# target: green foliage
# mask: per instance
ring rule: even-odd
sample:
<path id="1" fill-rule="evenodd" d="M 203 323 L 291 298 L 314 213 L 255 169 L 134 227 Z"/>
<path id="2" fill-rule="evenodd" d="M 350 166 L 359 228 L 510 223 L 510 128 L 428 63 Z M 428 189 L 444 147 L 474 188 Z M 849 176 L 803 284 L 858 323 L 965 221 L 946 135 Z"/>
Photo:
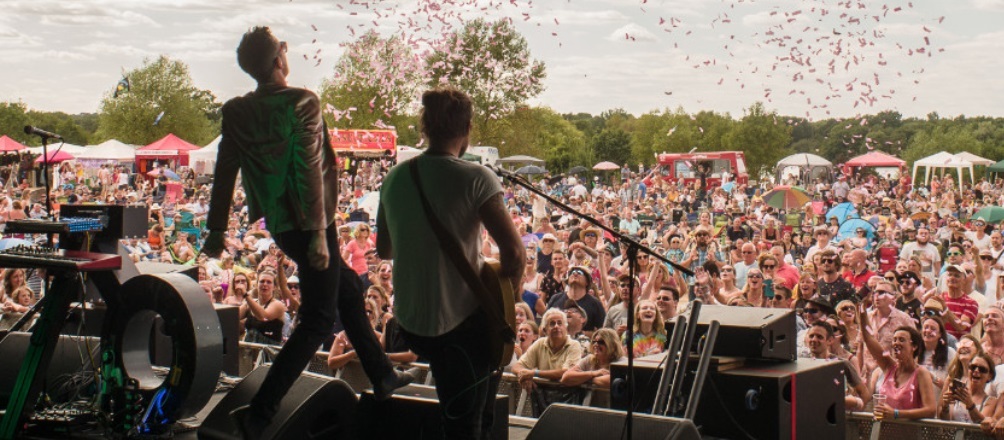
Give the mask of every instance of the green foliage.
<path id="1" fill-rule="evenodd" d="M 476 19 L 465 23 L 463 27 L 446 37 L 442 45 L 425 59 L 429 74 L 428 87 L 451 85 L 470 95 L 474 104 L 475 114 L 473 124 L 472 143 L 483 145 L 501 145 L 511 128 L 505 118 L 532 98 L 543 91 L 543 80 L 546 76 L 544 63 L 531 58 L 527 42 L 516 30 L 509 18 L 491 21 Z"/>
<path id="2" fill-rule="evenodd" d="M 745 115 L 728 133 L 724 135 L 722 145 L 724 150 L 736 150 L 745 152 L 748 170 L 756 171 L 765 166 L 772 170 L 777 161 L 792 153 L 788 147 L 791 142 L 791 127 L 780 117 L 774 112 L 767 112 L 762 103 L 756 102 L 745 111 Z"/>
<path id="3" fill-rule="evenodd" d="M 147 144 L 172 133 L 192 143 L 199 145 L 207 143 L 217 136 L 220 131 L 220 116 L 219 111 L 221 106 L 210 91 L 197 89 L 190 76 L 187 65 L 162 55 L 155 60 L 144 60 L 143 66 L 127 73 L 131 89 L 115 98 L 110 90 L 101 101 L 98 122 L 98 130 L 93 141 L 98 142 L 114 138 L 126 143 L 142 145 Z M 161 112 L 165 113 L 158 124 L 154 123 Z"/>
<path id="4" fill-rule="evenodd" d="M 610 161 L 619 165 L 623 165 L 631 160 L 631 135 L 625 130 L 618 128 L 609 128 L 602 131 L 591 139 L 590 147 L 597 161 Z"/>
<path id="5" fill-rule="evenodd" d="M 570 167 L 578 165 L 591 167 L 593 160 L 590 150 L 586 146 L 586 137 L 574 125 L 552 110 L 545 107 L 535 107 L 531 108 L 520 108 L 500 122 L 509 128 L 505 143 L 499 146 L 500 156 L 527 155 L 546 160 L 547 169 L 555 173 L 567 171 Z"/>
<path id="6" fill-rule="evenodd" d="M 67 143 L 78 145 L 88 145 L 92 133 L 87 131 L 85 128 L 78 124 L 73 116 L 60 112 L 46 112 L 28 111 L 27 116 L 30 124 L 61 135 Z M 40 139 L 35 135 L 26 145 L 33 146 L 41 145 Z"/>
<path id="7" fill-rule="evenodd" d="M 24 133 L 23 129 L 25 125 L 29 125 L 27 113 L 27 109 L 24 103 L 18 102 L 0 102 L 0 135 L 5 135 L 15 140 L 24 144 L 30 139 L 28 135 Z"/>
<path id="8" fill-rule="evenodd" d="M 377 31 L 369 31 L 347 46 L 336 64 L 333 76 L 322 83 L 320 96 L 326 110 L 324 116 L 330 128 L 380 129 L 392 126 L 396 128 L 400 137 L 411 136 L 401 128 L 414 124 L 414 105 L 423 79 L 422 62 L 400 37 L 381 38 Z M 417 138 L 413 142 L 410 137 L 405 145 L 415 145 Z"/>

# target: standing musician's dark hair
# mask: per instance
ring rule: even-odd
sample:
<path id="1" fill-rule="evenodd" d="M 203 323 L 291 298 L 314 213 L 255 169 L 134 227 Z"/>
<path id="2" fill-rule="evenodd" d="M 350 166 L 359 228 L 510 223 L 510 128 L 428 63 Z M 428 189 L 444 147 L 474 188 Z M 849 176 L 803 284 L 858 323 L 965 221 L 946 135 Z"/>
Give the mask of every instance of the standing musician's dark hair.
<path id="1" fill-rule="evenodd" d="M 463 92 L 453 87 L 441 87 L 425 92 L 422 97 L 423 110 L 420 117 L 421 131 L 431 143 L 453 139 L 467 135 L 470 129 L 470 125 L 473 115 L 473 105 L 469 96 Z"/>
<path id="2" fill-rule="evenodd" d="M 267 80 L 272 73 L 275 56 L 278 52 L 280 43 L 267 26 L 256 26 L 244 34 L 238 46 L 237 51 L 238 64 L 242 69 L 256 80 L 260 82 Z"/>

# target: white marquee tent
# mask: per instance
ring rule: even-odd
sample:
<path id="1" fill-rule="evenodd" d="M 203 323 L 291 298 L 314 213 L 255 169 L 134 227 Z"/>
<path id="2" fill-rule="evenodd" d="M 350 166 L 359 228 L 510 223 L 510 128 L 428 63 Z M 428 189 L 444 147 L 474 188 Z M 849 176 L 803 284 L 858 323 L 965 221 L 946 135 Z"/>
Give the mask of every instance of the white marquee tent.
<path id="1" fill-rule="evenodd" d="M 964 169 L 968 169 L 970 174 L 971 182 L 974 182 L 973 169 L 974 163 L 964 158 L 966 156 L 954 155 L 943 151 L 914 162 L 912 177 L 914 182 L 917 182 L 916 178 L 917 172 L 920 167 L 926 168 L 924 183 L 925 185 L 929 183 L 932 171 L 937 170 L 953 169 L 957 171 L 958 177 L 959 188 L 962 188 L 962 177 Z"/>
<path id="2" fill-rule="evenodd" d="M 222 138 L 221 134 L 208 144 L 202 148 L 195 150 L 189 152 L 189 162 L 196 174 L 203 175 L 210 175 L 214 173 L 219 144 Z"/>
<path id="3" fill-rule="evenodd" d="M 833 164 L 829 160 L 817 155 L 805 153 L 798 153 L 784 158 L 779 161 L 775 168 L 775 175 L 780 183 L 784 175 L 790 172 L 796 172 L 799 178 L 804 182 L 811 182 L 813 179 L 818 178 L 828 181 L 832 171 Z"/>
<path id="4" fill-rule="evenodd" d="M 130 145 L 117 140 L 112 139 L 99 144 L 86 147 L 78 154 L 74 154 L 76 159 L 83 161 L 108 162 L 131 162 L 135 160 L 135 154 L 136 146 Z"/>

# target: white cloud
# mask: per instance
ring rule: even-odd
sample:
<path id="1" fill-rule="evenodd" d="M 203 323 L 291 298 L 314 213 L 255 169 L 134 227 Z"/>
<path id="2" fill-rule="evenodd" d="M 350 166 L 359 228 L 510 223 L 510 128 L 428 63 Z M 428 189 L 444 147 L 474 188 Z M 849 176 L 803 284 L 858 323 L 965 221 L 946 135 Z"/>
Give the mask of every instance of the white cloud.
<path id="1" fill-rule="evenodd" d="M 606 38 L 611 41 L 626 41 L 633 42 L 637 41 L 646 42 L 654 42 L 658 40 L 655 35 L 647 29 L 636 23 L 631 23 L 617 29 Z"/>
<path id="2" fill-rule="evenodd" d="M 1004 10 L 1004 0 L 972 0 L 973 7 L 980 10 L 996 11 L 1000 11 Z"/>

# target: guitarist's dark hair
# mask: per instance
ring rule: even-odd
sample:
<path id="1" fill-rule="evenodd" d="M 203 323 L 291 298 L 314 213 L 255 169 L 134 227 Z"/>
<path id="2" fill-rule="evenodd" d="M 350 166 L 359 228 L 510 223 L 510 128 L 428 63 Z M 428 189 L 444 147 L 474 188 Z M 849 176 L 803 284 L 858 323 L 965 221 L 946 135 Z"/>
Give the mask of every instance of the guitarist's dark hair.
<path id="1" fill-rule="evenodd" d="M 473 116 L 473 106 L 470 97 L 463 92 L 453 87 L 442 87 L 424 92 L 422 98 L 422 110 L 420 118 L 422 132 L 432 144 L 465 136 L 469 133 L 471 121 Z"/>

